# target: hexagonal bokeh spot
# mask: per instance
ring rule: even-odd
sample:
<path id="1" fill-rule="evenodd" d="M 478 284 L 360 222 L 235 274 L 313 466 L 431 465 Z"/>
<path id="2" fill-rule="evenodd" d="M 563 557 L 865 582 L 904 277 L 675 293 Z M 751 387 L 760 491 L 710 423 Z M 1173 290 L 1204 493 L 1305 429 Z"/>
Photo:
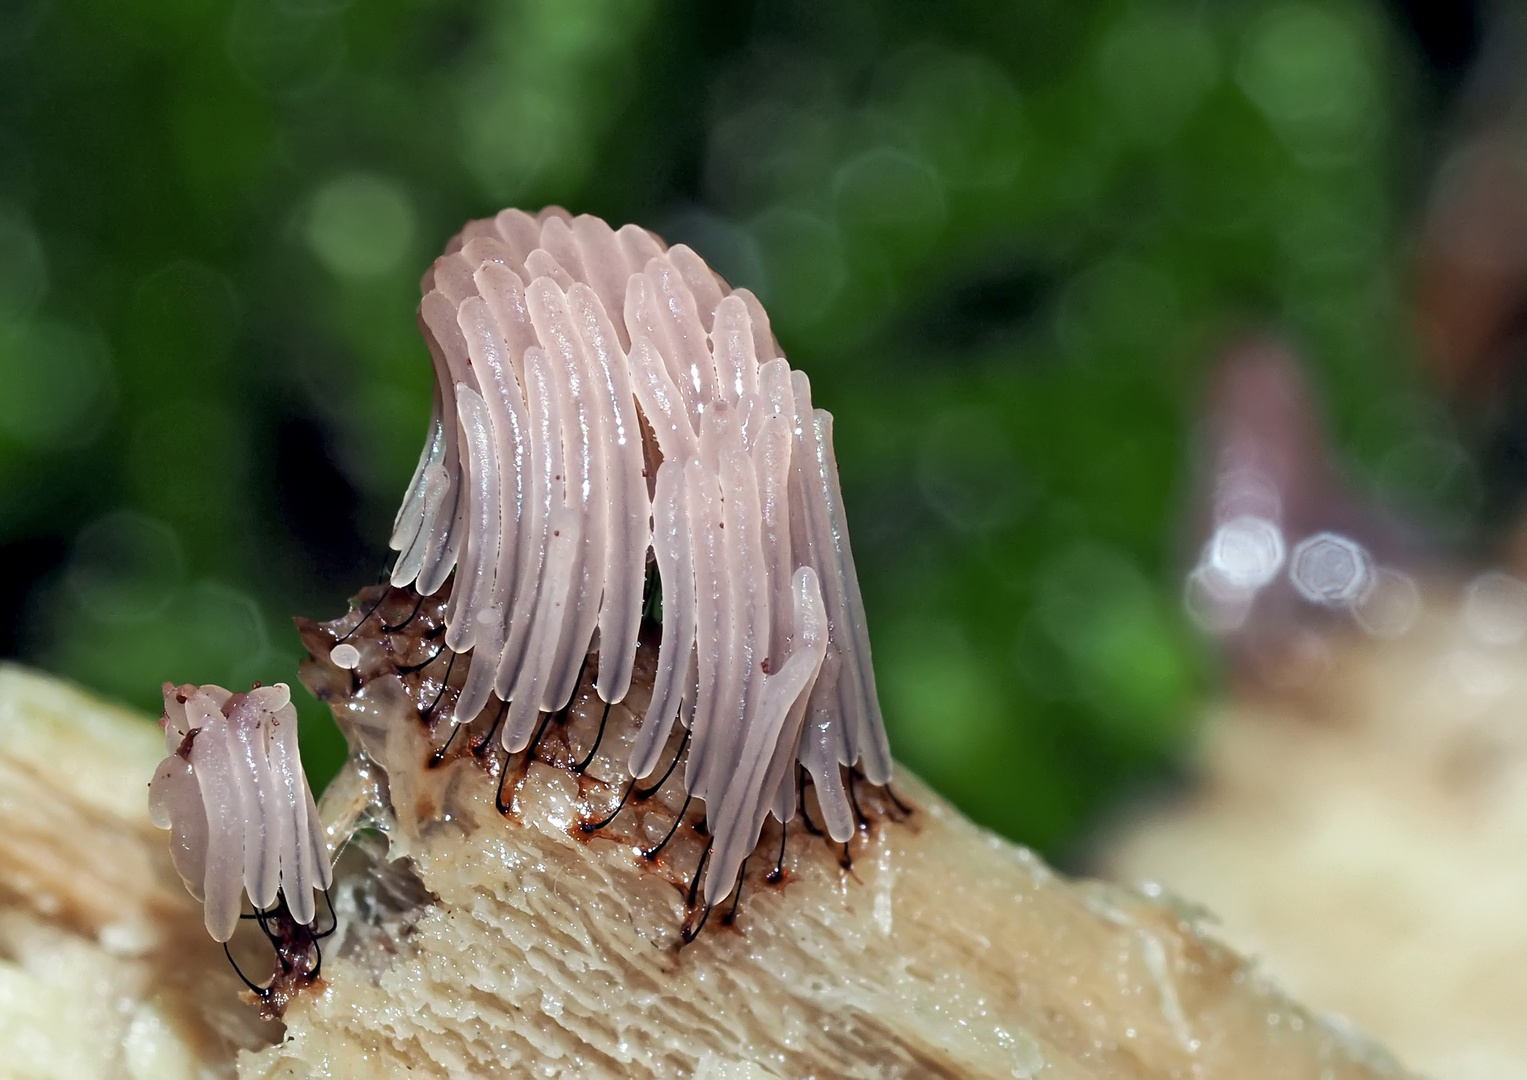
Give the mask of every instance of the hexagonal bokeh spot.
<path id="1" fill-rule="evenodd" d="M 1259 589 L 1272 581 L 1283 565 L 1286 553 L 1281 529 L 1273 521 L 1255 515 L 1243 515 L 1219 525 L 1209 543 L 1205 562 L 1228 583 L 1242 589 Z"/>
<path id="2" fill-rule="evenodd" d="M 1349 538 L 1335 533 L 1323 532 L 1306 538 L 1294 548 L 1289 565 L 1289 577 L 1296 590 L 1310 602 L 1332 607 L 1347 608 L 1363 599 L 1372 580 L 1369 557 L 1362 546 Z"/>

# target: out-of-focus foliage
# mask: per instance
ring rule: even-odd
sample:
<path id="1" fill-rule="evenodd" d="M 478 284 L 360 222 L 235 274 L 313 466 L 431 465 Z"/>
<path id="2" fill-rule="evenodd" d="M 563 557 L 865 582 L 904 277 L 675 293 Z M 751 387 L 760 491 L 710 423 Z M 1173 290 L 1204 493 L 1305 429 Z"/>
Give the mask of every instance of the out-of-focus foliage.
<path id="1" fill-rule="evenodd" d="M 787 352 L 837 418 L 837 440 L 886 713 L 898 754 L 983 821 L 1054 852 L 1113 794 L 1171 767 L 1207 674 L 1180 612 L 1178 584 L 1196 394 L 1208 360 L 1233 333 L 1273 328 L 1306 348 L 1345 441 L 1365 467 L 1425 501 L 1449 474 L 1445 435 L 1413 389 L 1397 260 L 1414 58 L 1387 11 L 1365 0 L 1234 2 L 666 3 L 654 0 L 11 0 L 0 14 L 0 539 L 11 567 L 10 651 L 152 708 L 158 680 L 294 680 L 298 646 L 289 614 L 329 615 L 384 566 L 387 525 L 423 437 L 431 371 L 413 323 L 419 273 L 464 219 L 555 201 L 682 239 L 765 300 Z M 306 701 L 309 769 L 321 779 L 337 764 L 337 738 Z"/>

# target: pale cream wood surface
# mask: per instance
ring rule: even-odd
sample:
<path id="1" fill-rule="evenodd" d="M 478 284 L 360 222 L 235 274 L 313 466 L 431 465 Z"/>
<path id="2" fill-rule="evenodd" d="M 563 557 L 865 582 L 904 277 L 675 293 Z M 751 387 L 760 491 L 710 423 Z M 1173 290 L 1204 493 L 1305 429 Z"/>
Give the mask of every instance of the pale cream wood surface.
<path id="1" fill-rule="evenodd" d="M 322 984 L 291 1004 L 282 1041 L 273 1025 L 261 1025 L 170 868 L 163 834 L 147 824 L 143 787 L 162 750 L 152 724 L 41 675 L 0 669 L 0 885 L 0 1073 L 7 1076 L 242 1077 L 627 1076 L 775 1077 L 844 1076 L 1353 1078 L 1404 1075 L 1377 1050 L 1286 1002 L 1243 961 L 1209 936 L 1192 910 L 1166 899 L 1054 876 L 1035 856 L 972 825 L 903 771 L 896 792 L 915 809 L 905 822 L 881 815 L 885 800 L 863 791 L 870 826 L 853 845 L 851 870 L 823 841 L 792 831 L 782 884 L 763 881 L 780 836 L 772 825 L 752 862 L 734 925 L 715 914 L 693 945 L 677 948 L 685 879 L 704 841 L 687 824 L 653 867 L 634 850 L 671 824 L 675 801 L 666 790 L 588 840 L 576 822 L 609 809 L 614 797 L 599 780 L 630 742 L 632 715 L 617 705 L 599 755 L 581 781 L 558 761 L 590 744 L 599 715 L 583 702 L 510 794 L 511 814 L 494 809 L 495 776 L 470 754 L 431 770 L 416 707 L 397 680 L 374 680 L 359 697 L 336 703 L 364 750 L 326 794 L 323 808 L 336 845 L 358 824 L 370 827 L 343 852 L 336 896 L 343 925 L 327 944 Z"/>

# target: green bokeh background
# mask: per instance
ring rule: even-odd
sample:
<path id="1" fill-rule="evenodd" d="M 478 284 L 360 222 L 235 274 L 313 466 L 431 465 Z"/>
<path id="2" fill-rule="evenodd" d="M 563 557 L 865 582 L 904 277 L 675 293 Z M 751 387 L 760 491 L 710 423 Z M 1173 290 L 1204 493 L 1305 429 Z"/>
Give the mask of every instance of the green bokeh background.
<path id="1" fill-rule="evenodd" d="M 1182 616 L 1179 597 L 1201 381 L 1217 350 L 1240 333 L 1272 330 L 1300 346 L 1359 474 L 1424 505 L 1454 444 L 1414 373 L 1403 257 L 1422 196 L 1442 92 L 1402 13 L 1374 1 L 1189 3 L 1097 0 L 709 4 L 694 0 L 12 0 L 0 10 L 0 538 L 9 572 L 6 651 L 152 710 L 159 681 L 295 681 L 294 612 L 329 618 L 386 563 L 385 536 L 425 430 L 431 372 L 413 317 L 419 273 L 466 218 L 551 202 L 658 229 L 761 295 L 789 356 L 837 419 L 837 443 L 886 715 L 897 754 L 983 822 L 1058 857 L 1116 800 L 1173 775 L 1213 678 L 1213 662 Z M 321 783 L 343 747 L 322 709 L 299 690 L 308 767 Z"/>

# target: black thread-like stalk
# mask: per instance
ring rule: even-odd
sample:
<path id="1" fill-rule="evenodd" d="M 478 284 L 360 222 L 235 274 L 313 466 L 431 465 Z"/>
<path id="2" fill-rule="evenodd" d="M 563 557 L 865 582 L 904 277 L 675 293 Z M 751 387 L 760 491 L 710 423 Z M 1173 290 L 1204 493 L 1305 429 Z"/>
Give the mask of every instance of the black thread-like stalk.
<path id="1" fill-rule="evenodd" d="M 711 853 L 712 847 L 707 845 L 695 870 L 688 890 L 687 901 L 687 907 L 693 909 L 696 905 L 700 880 Z"/>
<path id="2" fill-rule="evenodd" d="M 228 943 L 224 942 L 225 955 L 236 974 L 249 990 L 253 992 L 263 1000 L 269 997 L 270 992 L 269 988 L 260 987 L 253 983 L 243 972 L 231 955 Z"/>
<path id="3" fill-rule="evenodd" d="M 732 903 L 726 914 L 722 918 L 723 925 L 732 925 L 735 919 L 742 892 L 748 860 L 750 856 L 743 860 L 740 866 L 735 885 Z"/>
<path id="4" fill-rule="evenodd" d="M 814 836 L 822 836 L 822 831 L 813 821 L 806 806 L 805 797 L 805 789 L 806 771 L 803 765 L 797 763 L 797 799 L 799 813 L 809 833 Z"/>
<path id="5" fill-rule="evenodd" d="M 394 625 L 382 624 L 381 630 L 385 633 L 394 633 L 403 629 L 409 625 L 422 609 L 422 605 L 425 599 L 424 595 L 419 595 L 418 599 L 411 612 L 408 617 L 402 622 Z"/>
<path id="6" fill-rule="evenodd" d="M 634 777 L 627 785 L 625 790 L 615 808 L 608 816 L 598 822 L 580 822 L 579 829 L 586 834 L 590 834 L 599 831 L 613 822 L 624 808 L 635 787 Z"/>
<path id="7" fill-rule="evenodd" d="M 428 709 L 423 712 L 422 719 L 427 721 L 439 703 L 445 691 L 448 687 L 448 682 L 454 666 L 454 662 L 460 654 L 452 652 L 446 671 L 442 678 L 440 688 Z"/>
<path id="8" fill-rule="evenodd" d="M 359 622 L 341 637 L 337 639 L 336 644 L 345 642 L 363 626 L 379 608 L 386 599 L 390 590 L 384 590 L 382 596 L 376 601 Z"/>
<path id="9" fill-rule="evenodd" d="M 555 714 L 543 712 L 541 721 L 534 733 L 530 742 L 525 749 L 527 766 L 530 761 L 537 760 L 537 751 L 540 743 Z"/>
<path id="10" fill-rule="evenodd" d="M 499 813 L 506 816 L 514 809 L 504 801 L 504 793 L 509 775 L 509 760 L 513 756 L 506 748 L 504 761 L 495 797 L 495 806 Z M 530 761 L 536 760 L 535 753 L 553 714 L 543 712 L 541 721 L 525 751 L 527 768 Z"/>
<path id="11" fill-rule="evenodd" d="M 643 619 L 656 622 L 657 616 L 657 607 L 661 597 L 659 574 L 654 566 L 648 569 L 645 577 L 641 610 Z"/>
<path id="12" fill-rule="evenodd" d="M 636 792 L 638 800 L 645 800 L 657 793 L 673 772 L 688 746 L 691 732 L 687 728 L 677 752 L 667 768 L 656 783 Z"/>
<path id="13" fill-rule="evenodd" d="M 668 831 L 660 842 L 652 848 L 642 851 L 642 857 L 648 861 L 654 861 L 661 851 L 670 841 L 676 833 L 680 824 L 692 801 L 693 795 L 687 795 L 681 808 Z"/>
<path id="14" fill-rule="evenodd" d="M 859 829 L 868 830 L 868 821 L 861 808 L 857 799 L 855 783 L 856 770 L 850 768 L 848 776 L 848 793 L 851 804 Z"/>
<path id="15" fill-rule="evenodd" d="M 471 752 L 476 756 L 481 757 L 489 748 L 494 737 L 506 716 L 509 703 L 504 700 L 498 714 L 486 735 L 472 745 Z"/>
<path id="16" fill-rule="evenodd" d="M 445 744 L 433 753 L 429 760 L 429 767 L 434 768 L 441 765 L 456 735 L 465 725 L 461 724 L 452 724 L 451 731 Z"/>
<path id="17" fill-rule="evenodd" d="M 436 650 L 433 654 L 424 661 L 416 665 L 400 666 L 397 669 L 398 674 L 410 674 L 417 673 L 428 667 L 437 660 L 439 656 L 446 649 L 443 643 Z"/>
<path id="18" fill-rule="evenodd" d="M 681 929 L 681 937 L 683 945 L 691 944 L 698 936 L 705 926 L 711 911 L 711 905 L 707 904 L 704 909 L 698 924 L 692 928 L 686 923 Z"/>
<path id="19" fill-rule="evenodd" d="M 604 735 L 612 703 L 606 702 L 603 711 L 601 719 L 594 742 L 588 753 L 583 759 L 573 766 L 573 771 L 578 774 L 584 773 L 596 756 Z"/>
<path id="20" fill-rule="evenodd" d="M 314 940 L 320 940 L 332 935 L 337 929 L 337 918 L 329 889 L 320 890 L 325 898 L 331 920 L 331 926 L 326 930 L 319 933 L 316 929 L 316 920 L 309 925 L 313 932 Z"/>
<path id="21" fill-rule="evenodd" d="M 507 815 L 512 812 L 513 808 L 504 802 L 503 794 L 509 775 L 509 761 L 512 756 L 506 749 L 503 763 L 495 795 L 495 806 L 500 815 Z"/>
<path id="22" fill-rule="evenodd" d="M 788 822 L 781 822 L 781 835 L 779 853 L 775 867 L 766 875 L 766 881 L 772 884 L 776 884 L 783 880 L 784 874 L 784 863 L 786 852 L 786 843 L 788 832 Z"/>

